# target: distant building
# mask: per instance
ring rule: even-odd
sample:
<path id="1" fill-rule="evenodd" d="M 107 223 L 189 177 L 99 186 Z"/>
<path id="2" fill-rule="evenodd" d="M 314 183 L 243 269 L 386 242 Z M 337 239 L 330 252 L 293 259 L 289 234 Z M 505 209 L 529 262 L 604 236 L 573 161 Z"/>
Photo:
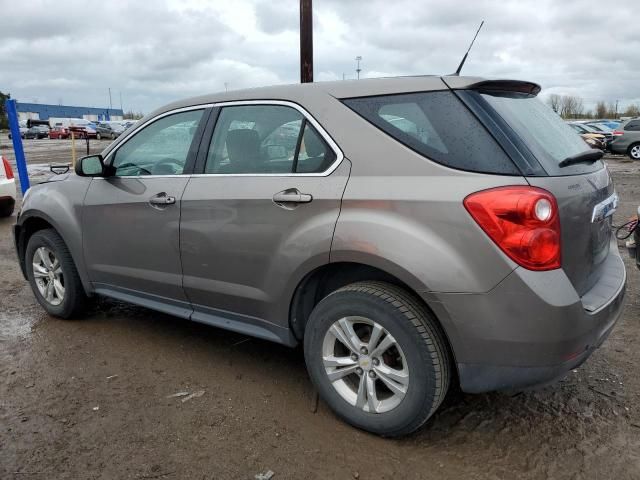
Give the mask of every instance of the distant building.
<path id="1" fill-rule="evenodd" d="M 20 120 L 48 120 L 51 118 L 79 118 L 91 121 L 108 121 L 123 120 L 123 111 L 119 109 L 84 107 L 30 103 L 24 103 L 18 101 L 16 105 L 17 112 Z"/>

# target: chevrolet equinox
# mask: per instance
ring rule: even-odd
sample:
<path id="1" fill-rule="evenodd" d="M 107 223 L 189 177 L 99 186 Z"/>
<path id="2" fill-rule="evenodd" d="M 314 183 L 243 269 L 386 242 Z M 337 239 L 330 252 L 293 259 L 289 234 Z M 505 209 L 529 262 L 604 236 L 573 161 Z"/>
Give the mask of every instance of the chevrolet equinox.
<path id="1" fill-rule="evenodd" d="M 622 312 L 626 275 L 610 225 L 618 199 L 600 152 L 591 150 L 578 135 L 536 97 L 541 87 L 531 82 L 450 76 L 426 76 L 279 86 L 204 96 L 176 102 L 153 112 L 97 155 L 80 159 L 73 171 L 31 188 L 25 196 L 14 233 L 20 263 L 38 301 L 53 317 L 75 317 L 91 297 L 103 295 L 199 322 L 291 346 L 302 344 L 309 375 L 319 394 L 339 417 L 364 430 L 387 436 L 405 435 L 423 425 L 440 405 L 453 381 L 465 392 L 520 389 L 553 381 L 582 363 L 604 341 Z"/>

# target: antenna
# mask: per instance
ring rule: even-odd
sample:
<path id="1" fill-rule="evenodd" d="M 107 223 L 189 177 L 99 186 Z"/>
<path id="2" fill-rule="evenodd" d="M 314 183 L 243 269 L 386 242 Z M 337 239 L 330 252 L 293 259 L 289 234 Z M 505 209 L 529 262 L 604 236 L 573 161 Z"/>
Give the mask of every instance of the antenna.
<path id="1" fill-rule="evenodd" d="M 484 20 L 482 20 L 480 25 L 476 32 L 476 33 L 465 54 L 456 71 L 451 75 L 454 76 L 459 76 L 462 68 L 464 65 L 466 61 L 468 55 L 481 29 L 484 24 Z"/>

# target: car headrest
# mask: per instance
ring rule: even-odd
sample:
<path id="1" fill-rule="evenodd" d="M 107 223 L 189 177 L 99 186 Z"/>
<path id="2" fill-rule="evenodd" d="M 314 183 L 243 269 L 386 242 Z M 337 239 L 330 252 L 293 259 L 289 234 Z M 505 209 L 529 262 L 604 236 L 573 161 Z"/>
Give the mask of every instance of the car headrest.
<path id="1" fill-rule="evenodd" d="M 228 155 L 231 162 L 241 161 L 254 160 L 259 156 L 260 146 L 260 140 L 258 132 L 256 130 L 248 129 L 237 129 L 228 131 L 226 141 Z"/>

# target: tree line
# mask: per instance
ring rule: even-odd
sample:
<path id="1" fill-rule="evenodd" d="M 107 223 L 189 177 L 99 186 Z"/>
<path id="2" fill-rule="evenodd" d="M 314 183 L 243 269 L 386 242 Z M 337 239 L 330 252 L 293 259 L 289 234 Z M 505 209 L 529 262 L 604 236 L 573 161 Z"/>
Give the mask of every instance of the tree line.
<path id="1" fill-rule="evenodd" d="M 585 109 L 583 99 L 578 96 L 551 94 L 547 100 L 548 105 L 563 118 L 566 119 L 617 118 L 621 116 L 630 117 L 636 117 L 640 116 L 640 107 L 636 104 L 631 104 L 623 111 L 618 111 L 616 103 L 612 102 L 598 101 L 594 110 L 589 110 Z"/>

